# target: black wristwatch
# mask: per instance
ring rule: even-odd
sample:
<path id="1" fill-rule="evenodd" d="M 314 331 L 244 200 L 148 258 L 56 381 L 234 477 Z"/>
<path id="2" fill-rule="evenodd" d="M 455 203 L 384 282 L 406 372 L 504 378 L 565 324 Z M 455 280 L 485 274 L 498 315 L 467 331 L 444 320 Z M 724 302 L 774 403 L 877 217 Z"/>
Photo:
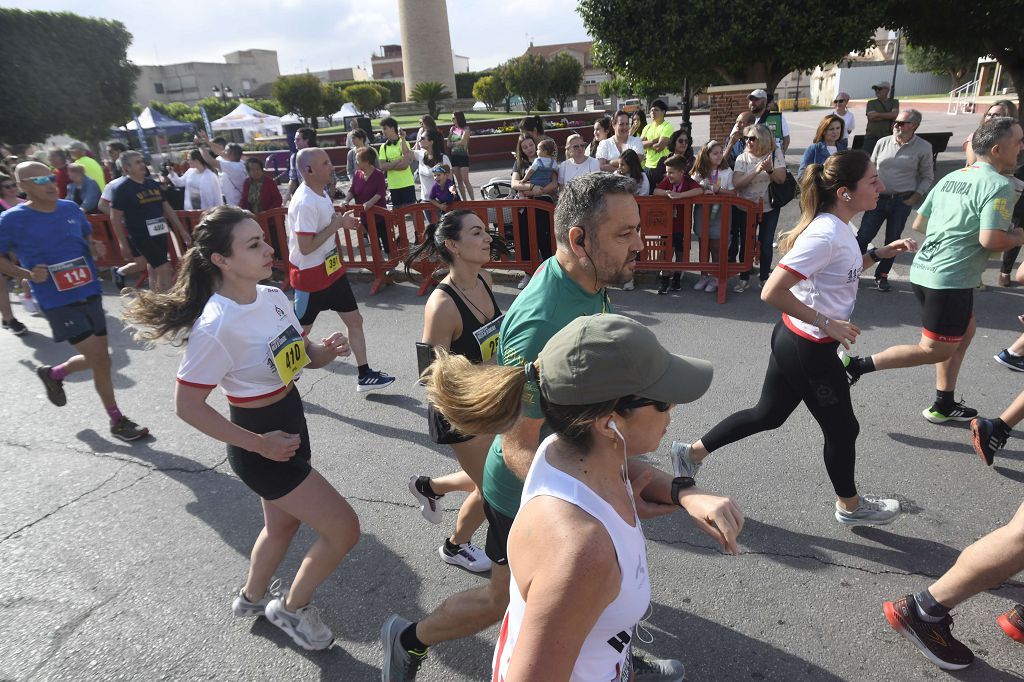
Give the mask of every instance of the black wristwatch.
<path id="1" fill-rule="evenodd" d="M 880 262 L 881 258 L 877 254 L 877 247 L 872 247 L 874 248 L 869 249 L 867 253 L 871 259 L 875 262 Z"/>
<path id="2" fill-rule="evenodd" d="M 696 484 L 695 480 L 691 477 L 687 477 L 686 476 L 673 478 L 671 485 L 671 496 L 674 504 L 679 504 L 679 495 L 681 491 L 695 486 Z"/>

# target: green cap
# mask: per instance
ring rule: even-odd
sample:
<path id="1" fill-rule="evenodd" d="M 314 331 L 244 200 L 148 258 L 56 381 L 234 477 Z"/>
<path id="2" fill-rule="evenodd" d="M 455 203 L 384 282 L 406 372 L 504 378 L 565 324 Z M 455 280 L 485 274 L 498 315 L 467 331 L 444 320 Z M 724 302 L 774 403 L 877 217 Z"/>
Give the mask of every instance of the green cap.
<path id="1" fill-rule="evenodd" d="M 712 380 L 713 368 L 708 361 L 670 354 L 648 328 L 629 318 L 614 314 L 598 314 L 575 319 L 551 338 L 538 356 L 540 387 L 545 398 L 556 405 L 582 405 L 598 403 L 635 395 L 652 400 L 673 403 L 693 402 L 706 392 Z"/>

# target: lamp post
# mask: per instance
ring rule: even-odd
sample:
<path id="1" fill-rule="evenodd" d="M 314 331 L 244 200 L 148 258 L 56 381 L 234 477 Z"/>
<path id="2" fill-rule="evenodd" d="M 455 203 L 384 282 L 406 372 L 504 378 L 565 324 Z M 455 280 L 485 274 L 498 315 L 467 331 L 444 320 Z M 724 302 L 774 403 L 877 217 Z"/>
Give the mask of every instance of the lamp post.
<path id="1" fill-rule="evenodd" d="M 211 90 L 214 96 L 223 101 L 233 98 L 234 94 L 231 88 L 221 83 L 219 88 L 217 85 L 212 86 Z"/>

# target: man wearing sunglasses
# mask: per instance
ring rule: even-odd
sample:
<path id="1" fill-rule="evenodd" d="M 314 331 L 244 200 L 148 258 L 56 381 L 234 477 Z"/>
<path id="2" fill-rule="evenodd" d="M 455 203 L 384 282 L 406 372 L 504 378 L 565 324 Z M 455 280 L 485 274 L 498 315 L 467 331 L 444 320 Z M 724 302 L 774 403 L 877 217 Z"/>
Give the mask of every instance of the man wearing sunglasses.
<path id="1" fill-rule="evenodd" d="M 888 135 L 891 129 L 892 123 L 897 117 L 900 111 L 898 99 L 890 99 L 891 85 L 888 81 L 882 81 L 872 86 L 876 98 L 869 100 L 866 104 L 866 115 L 867 121 L 862 150 L 870 156 L 877 141 Z"/>
<path id="2" fill-rule="evenodd" d="M 30 281 L 35 299 L 50 324 L 55 342 L 69 342 L 79 353 L 57 366 L 42 365 L 36 371 L 53 405 L 64 406 L 67 401 L 63 386 L 63 379 L 71 373 L 92 369 L 95 388 L 110 419 L 110 430 L 113 436 L 124 441 L 132 441 L 148 435 L 149 430 L 138 425 L 120 412 L 114 397 L 105 317 L 101 297 L 102 293 L 93 259 L 97 244 L 91 240 L 91 224 L 75 203 L 59 199 L 54 177 L 48 167 L 38 162 L 22 162 L 16 168 L 16 180 L 29 201 L 0 214 L 0 253 L 15 252 L 20 265 L 6 259 L 0 259 L 0 274 Z"/>
<path id="3" fill-rule="evenodd" d="M 850 98 L 849 94 L 845 92 L 839 92 L 833 102 L 835 108 L 833 113 L 844 119 L 844 138 L 849 145 L 855 125 L 855 118 L 853 113 L 849 110 L 848 106 Z"/>

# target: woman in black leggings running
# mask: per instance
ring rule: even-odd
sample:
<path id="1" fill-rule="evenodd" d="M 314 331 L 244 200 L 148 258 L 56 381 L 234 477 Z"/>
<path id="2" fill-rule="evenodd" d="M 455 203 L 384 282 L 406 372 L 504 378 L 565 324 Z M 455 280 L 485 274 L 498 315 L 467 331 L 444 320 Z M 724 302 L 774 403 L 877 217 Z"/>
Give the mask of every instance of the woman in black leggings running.
<path id="1" fill-rule="evenodd" d="M 824 431 L 824 462 L 837 496 L 835 518 L 843 525 L 881 525 L 894 521 L 900 510 L 898 501 L 858 495 L 855 480 L 855 443 L 860 429 L 851 404 L 848 380 L 838 345 L 848 349 L 861 331 L 849 321 L 854 307 L 860 273 L 864 266 L 917 248 L 913 239 L 901 239 L 861 255 L 850 221 L 860 212 L 872 209 L 884 188 L 869 157 L 861 151 L 842 151 L 830 157 L 825 163 L 808 166 L 801 182 L 801 217 L 796 227 L 781 238 L 778 250 L 785 255 L 762 289 L 762 299 L 782 312 L 782 319 L 774 328 L 768 367 L 758 405 L 729 416 L 692 445 L 673 443 L 672 452 L 677 475 L 694 476 L 704 457 L 722 447 L 752 435 L 780 427 L 802 401 Z"/>

